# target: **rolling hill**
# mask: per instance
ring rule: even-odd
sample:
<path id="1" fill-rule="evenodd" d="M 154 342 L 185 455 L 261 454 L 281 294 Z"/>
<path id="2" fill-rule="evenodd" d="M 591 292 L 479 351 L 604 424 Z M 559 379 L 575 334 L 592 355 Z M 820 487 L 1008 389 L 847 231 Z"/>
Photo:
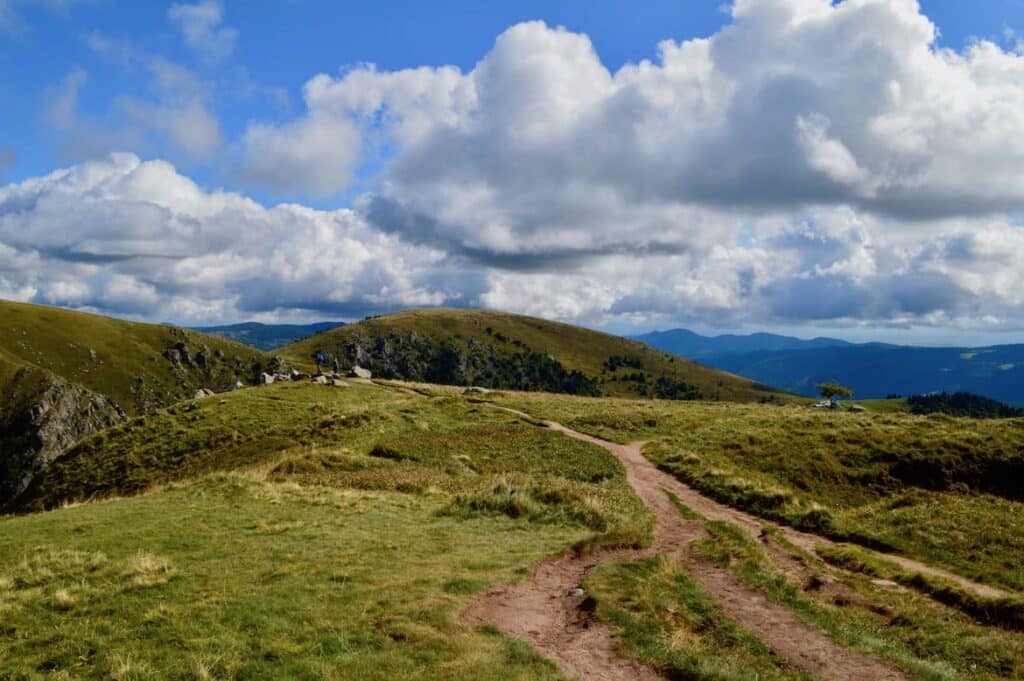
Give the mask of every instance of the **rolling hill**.
<path id="1" fill-rule="evenodd" d="M 395 678 L 483 680 L 592 678 L 666 679 L 1004 679 L 1024 676 L 1024 528 L 1011 520 L 1024 514 L 1019 478 L 1023 422 L 820 411 L 803 406 L 592 398 L 500 390 L 483 399 L 453 387 L 369 382 L 336 386 L 293 380 L 160 409 L 83 440 L 33 480 L 11 515 L 0 517 L 0 667 L 10 678 Z M 541 428 L 541 418 L 566 425 Z"/>
<path id="2" fill-rule="evenodd" d="M 28 483 L 32 475 L 78 440 L 101 429 L 193 395 L 200 387 L 220 391 L 234 388 L 238 382 L 253 383 L 268 359 L 262 353 L 234 342 L 169 326 L 144 324 L 46 306 L 0 301 L 0 507 Z"/>
<path id="3" fill-rule="evenodd" d="M 658 348 L 798 394 L 812 396 L 817 394 L 816 384 L 834 379 L 854 389 L 857 398 L 873 399 L 895 394 L 903 396 L 939 392 L 969 392 L 1012 404 L 1024 405 L 1024 344 L 973 348 L 963 347 L 915 347 L 876 343 L 854 344 L 832 339 L 801 340 L 767 334 L 740 336 L 705 337 L 680 329 L 643 335 L 638 338 Z"/>
<path id="4" fill-rule="evenodd" d="M 257 322 L 246 322 L 237 324 L 202 327 L 193 327 L 195 331 L 218 336 L 239 342 L 264 351 L 270 351 L 324 331 L 341 326 L 343 322 L 324 321 L 307 324 L 265 324 Z"/>
<path id="5" fill-rule="evenodd" d="M 360 365 L 372 370 L 376 376 L 434 383 L 593 395 L 748 401 L 783 398 L 782 394 L 755 382 L 670 355 L 639 342 L 562 323 L 494 311 L 443 309 L 420 309 L 385 315 L 325 332 L 280 349 L 283 356 L 297 365 L 310 365 L 310 358 L 319 350 L 335 357 L 342 366 Z"/>

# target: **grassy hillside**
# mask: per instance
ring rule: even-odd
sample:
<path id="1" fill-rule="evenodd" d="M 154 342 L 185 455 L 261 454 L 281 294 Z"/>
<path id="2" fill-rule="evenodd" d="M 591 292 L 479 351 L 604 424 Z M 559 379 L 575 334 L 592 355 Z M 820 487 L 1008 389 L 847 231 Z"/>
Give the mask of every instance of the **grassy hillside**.
<path id="1" fill-rule="evenodd" d="M 542 556 L 568 548 L 647 544 L 652 520 L 628 485 L 621 464 L 606 451 L 542 428 L 451 387 L 400 384 L 333 386 L 286 382 L 164 408 L 85 440 L 42 473 L 22 499 L 19 510 L 56 509 L 0 519 L 0 669 L 14 678 L 354 678 L 558 679 L 557 671 L 523 643 L 459 622 L 459 612 L 491 585 L 522 579 Z M 888 543 L 895 549 L 1010 588 L 1020 586 L 1024 538 L 1016 522 L 1024 506 L 989 476 L 993 469 L 1012 461 L 1024 442 L 1020 421 L 974 421 L 904 415 L 823 413 L 800 407 L 585 398 L 525 393 L 491 393 L 487 399 L 622 441 L 651 439 L 646 454 L 716 497 L 783 519 L 817 504 L 827 510 L 834 528 Z M 892 662 L 911 679 L 991 679 L 1024 677 L 1024 637 L 915 590 L 877 584 L 878 578 L 904 579 L 884 565 L 848 551 L 827 557 L 842 570 L 783 546 L 753 541 L 729 523 L 706 521 L 681 506 L 679 513 L 707 525 L 696 549 L 842 644 Z M 624 654 L 636 655 L 674 679 L 804 678 L 728 615 L 686 566 L 663 556 L 627 556 L 594 569 L 583 580 L 589 610 L 615 631 Z M 807 584 L 779 571 L 800 564 L 812 578 Z"/>
<path id="2" fill-rule="evenodd" d="M 240 343 L 164 325 L 143 324 L 53 307 L 0 301 L 0 382 L 6 384 L 18 368 L 29 366 L 45 370 L 67 381 L 112 398 L 129 414 L 141 413 L 151 406 L 161 406 L 193 395 L 196 389 L 203 387 L 214 389 L 233 385 L 236 380 L 254 379 L 266 358 L 263 354 Z M 170 359 L 168 351 L 176 348 L 178 361 Z"/>
<path id="3" fill-rule="evenodd" d="M 4 508 L 49 463 L 80 439 L 135 416 L 195 395 L 200 387 L 220 391 L 233 389 L 239 381 L 252 384 L 269 359 L 261 353 L 237 343 L 168 326 L 136 323 L 52 307 L 0 301 L 0 509 Z"/>
<path id="4" fill-rule="evenodd" d="M 923 558 L 973 578 L 1018 591 L 1024 590 L 1024 507 L 1024 493 L 1017 482 L 1024 473 L 1024 419 L 982 420 L 936 415 L 923 417 L 902 413 L 853 413 L 816 410 L 801 406 L 649 403 L 511 394 L 499 400 L 543 418 L 559 420 L 577 429 L 620 442 L 646 440 L 645 454 L 655 463 L 711 497 L 767 518 L 890 551 Z"/>
<path id="5" fill-rule="evenodd" d="M 670 399 L 713 399 L 743 401 L 783 397 L 779 393 L 751 381 L 672 356 L 635 341 L 570 325 L 524 316 L 490 311 L 443 309 L 421 309 L 391 314 L 325 332 L 281 349 L 282 354 L 297 364 L 310 364 L 310 358 L 318 349 L 336 355 L 343 365 L 361 364 L 375 371 L 376 376 L 441 383 L 598 395 L 658 397 Z"/>
<path id="6" fill-rule="evenodd" d="M 287 382 L 154 412 L 85 442 L 45 471 L 31 489 L 26 507 L 52 506 L 70 500 L 148 492 L 0 521 L 0 669 L 18 679 L 57 673 L 76 678 L 558 679 L 556 671 L 523 644 L 459 624 L 456 613 L 487 585 L 520 579 L 539 558 L 574 545 L 641 544 L 650 534 L 650 519 L 627 485 L 621 465 L 607 452 L 458 398 L 430 400 L 414 393 L 362 384 L 341 388 Z"/>

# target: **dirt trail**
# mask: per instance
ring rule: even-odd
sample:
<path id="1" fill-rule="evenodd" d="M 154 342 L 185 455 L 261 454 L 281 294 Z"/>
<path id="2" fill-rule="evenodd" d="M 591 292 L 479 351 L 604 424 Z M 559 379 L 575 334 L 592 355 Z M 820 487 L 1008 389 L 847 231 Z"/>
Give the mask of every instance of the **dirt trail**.
<path id="1" fill-rule="evenodd" d="M 528 580 L 516 586 L 503 585 L 491 587 L 463 612 L 462 620 L 470 624 L 490 624 L 505 634 L 527 642 L 542 655 L 555 663 L 561 672 L 570 678 L 600 681 L 616 681 L 622 679 L 653 680 L 662 678 L 654 669 L 624 655 L 618 650 L 615 635 L 599 620 L 592 615 L 593 602 L 584 594 L 572 593 L 592 567 L 604 562 L 640 558 L 652 552 L 610 551 L 585 555 L 567 554 L 547 559 L 536 567 Z"/>
<path id="2" fill-rule="evenodd" d="M 664 492 L 671 491 L 698 513 L 719 510 L 694 502 L 693 491 L 649 462 L 641 453 L 642 443 L 619 445 L 568 429 L 558 423 L 548 423 L 549 428 L 608 450 L 624 464 L 629 482 L 656 517 L 655 544 L 648 552 L 601 552 L 585 556 L 565 555 L 545 560 L 523 584 L 497 587 L 488 590 L 463 613 L 465 622 L 490 625 L 507 634 L 526 641 L 558 666 L 568 677 L 583 679 L 659 679 L 656 671 L 620 654 L 612 631 L 588 614 L 586 597 L 567 598 L 567 592 L 581 582 L 589 570 L 600 563 L 661 553 L 684 564 L 724 611 L 732 619 L 788 661 L 822 679 L 874 681 L 905 678 L 899 671 L 873 658 L 841 646 L 818 629 L 803 622 L 783 606 L 770 602 L 761 592 L 743 583 L 736 575 L 692 553 L 690 546 L 695 540 L 708 536 L 701 523 L 684 519 Z M 499 407 L 529 418 L 526 414 Z"/>
<path id="3" fill-rule="evenodd" d="M 662 486 L 676 494 L 685 505 L 697 513 L 711 520 L 729 522 L 740 527 L 752 537 L 757 538 L 766 524 L 779 529 L 789 542 L 813 555 L 817 546 L 824 545 L 837 547 L 845 544 L 815 534 L 801 531 L 757 517 L 711 499 L 672 476 L 659 470 L 662 475 L 672 483 Z M 877 554 L 883 559 L 896 564 L 908 570 L 943 579 L 984 598 L 998 598 L 1008 596 L 1007 592 L 969 579 L 945 570 L 931 566 L 909 558 L 890 554 Z M 556 423 L 548 423 L 551 428 L 606 448 L 612 444 L 598 438 L 577 432 Z M 631 445 L 628 449 L 637 448 L 638 464 L 656 468 L 639 451 L 639 446 Z"/>
<path id="4" fill-rule="evenodd" d="M 719 505 L 702 497 L 670 475 L 660 470 L 642 455 L 642 443 L 619 445 L 574 431 L 556 423 L 549 423 L 550 428 L 602 447 L 614 454 L 625 466 L 630 483 L 654 514 L 657 522 L 654 550 L 682 562 L 722 608 L 725 615 L 737 622 L 771 649 L 796 665 L 823 679 L 862 680 L 903 679 L 904 675 L 887 664 L 838 644 L 819 629 L 805 623 L 783 606 L 770 601 L 758 590 L 745 584 L 731 571 L 719 568 L 691 552 L 690 543 L 707 535 L 699 522 L 685 520 L 664 492 L 670 491 L 695 512 L 710 517 L 722 510 Z M 762 523 L 744 518 L 745 529 L 755 529 L 759 535 Z"/>

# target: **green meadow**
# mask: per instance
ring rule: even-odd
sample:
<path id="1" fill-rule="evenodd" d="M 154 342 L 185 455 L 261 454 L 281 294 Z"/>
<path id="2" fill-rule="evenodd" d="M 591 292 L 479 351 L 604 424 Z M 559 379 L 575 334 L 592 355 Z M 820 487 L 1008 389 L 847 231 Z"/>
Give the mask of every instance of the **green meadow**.
<path id="1" fill-rule="evenodd" d="M 905 555 L 1014 592 L 1020 589 L 1024 533 L 1016 522 L 1021 505 L 1005 477 L 1019 461 L 1024 432 L 1019 421 L 989 421 L 872 413 L 823 413 L 802 406 L 610 399 L 504 392 L 464 395 L 461 388 L 385 382 L 337 387 L 302 383 L 277 384 L 172 405 L 93 436 L 73 448 L 38 476 L 8 517 L 0 518 L 0 679 L 488 678 L 503 679 L 561 678 L 556 668 L 521 641 L 460 622 L 459 611 L 490 585 L 520 581 L 547 554 L 649 545 L 654 523 L 610 452 L 543 428 L 545 418 L 618 442 L 646 441 L 645 454 L 657 465 L 714 498 L 762 517 L 851 542 L 847 548 L 811 555 L 773 539 L 816 580 L 839 580 L 846 595 L 838 600 L 782 574 L 777 556 L 727 523 L 706 522 L 683 506 L 678 512 L 704 523 L 710 538 L 693 549 L 849 648 L 886 661 L 913 679 L 1024 678 L 1024 648 L 1017 600 L 980 600 L 946 583 L 925 580 L 885 561 L 885 553 Z M 635 655 L 675 679 L 806 678 L 802 672 L 729 619 L 686 569 L 660 556 L 601 564 L 584 578 L 596 615 L 615 632 L 623 655 Z M 523 410 L 525 417 L 495 407 Z"/>

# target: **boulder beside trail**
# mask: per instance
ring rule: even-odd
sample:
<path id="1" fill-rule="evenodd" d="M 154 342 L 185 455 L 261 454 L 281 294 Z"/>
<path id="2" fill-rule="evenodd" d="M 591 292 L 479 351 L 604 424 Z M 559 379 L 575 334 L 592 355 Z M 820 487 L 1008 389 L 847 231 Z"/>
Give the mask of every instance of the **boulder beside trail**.
<path id="1" fill-rule="evenodd" d="M 209 389 L 203 388 L 199 388 L 196 392 L 193 399 L 203 399 L 215 395 L 215 392 Z"/>
<path id="2" fill-rule="evenodd" d="M 354 365 L 351 370 L 351 375 L 355 377 L 364 379 L 368 379 L 372 378 L 372 372 L 358 365 Z"/>

